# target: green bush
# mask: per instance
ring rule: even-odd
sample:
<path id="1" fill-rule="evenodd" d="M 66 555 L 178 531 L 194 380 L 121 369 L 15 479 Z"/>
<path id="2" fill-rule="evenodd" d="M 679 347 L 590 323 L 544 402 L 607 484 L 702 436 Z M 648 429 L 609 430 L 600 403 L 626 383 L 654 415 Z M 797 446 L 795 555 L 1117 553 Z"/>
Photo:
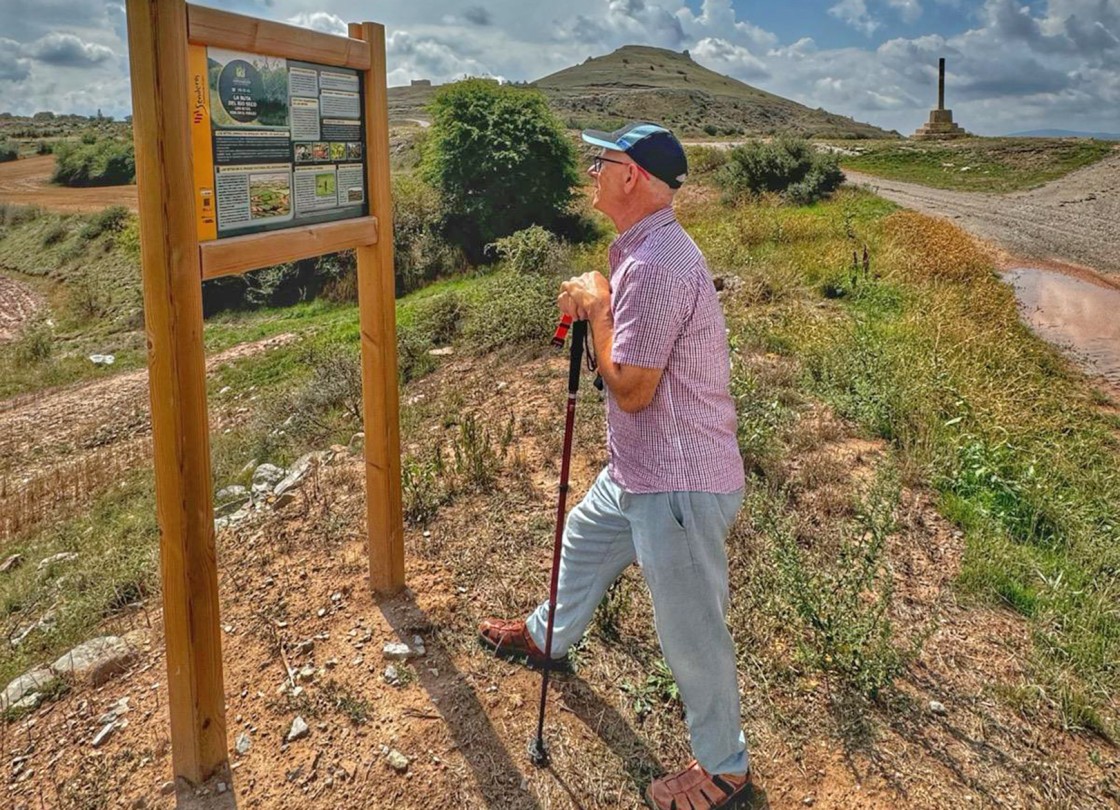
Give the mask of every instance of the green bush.
<path id="1" fill-rule="evenodd" d="M 754 141 L 732 149 L 726 165 L 716 174 L 717 182 L 729 197 L 756 196 L 763 193 L 778 193 L 794 204 L 807 204 L 826 197 L 842 183 L 843 177 L 836 155 L 815 152 L 807 140 L 785 137 L 778 137 L 769 142 Z"/>
<path id="2" fill-rule="evenodd" d="M 82 142 L 62 141 L 56 144 L 54 150 L 56 161 L 52 182 L 68 186 L 88 186 L 121 185 L 135 182 L 135 160 L 133 146 L 130 141 L 107 139 L 85 142 L 91 139 L 84 138 Z"/>
<path id="3" fill-rule="evenodd" d="M 54 347 L 53 333 L 49 325 L 44 321 L 38 321 L 23 330 L 15 344 L 15 355 L 17 362 L 23 365 L 37 365 L 50 359 L 53 353 Z"/>
<path id="4" fill-rule="evenodd" d="M 461 267 L 462 261 L 458 253 L 441 235 L 444 208 L 438 191 L 413 175 L 401 174 L 392 177 L 394 233 L 394 263 L 396 294 L 400 296 L 419 288 L 445 274 Z"/>
<path id="5" fill-rule="evenodd" d="M 18 146 L 7 139 L 0 139 L 0 162 L 15 161 L 18 157 Z"/>
<path id="6" fill-rule="evenodd" d="M 398 377 L 402 384 L 423 376 L 435 368 L 437 360 L 428 353 L 434 346 L 430 334 L 423 328 L 412 325 L 399 325 L 397 331 Z"/>
<path id="7" fill-rule="evenodd" d="M 689 171 L 689 176 L 693 178 L 710 174 L 722 168 L 728 161 L 729 151 L 719 147 L 690 145 L 685 147 Z"/>
<path id="8" fill-rule="evenodd" d="M 92 216 L 79 231 L 79 236 L 82 240 L 89 241 L 105 233 L 117 233 L 123 230 L 128 223 L 130 215 L 128 209 L 123 206 L 111 206 Z"/>
<path id="9" fill-rule="evenodd" d="M 413 323 L 414 327 L 422 333 L 435 345 L 443 345 L 452 342 L 459 332 L 464 310 L 464 305 L 459 295 L 453 291 L 447 291 L 420 301 L 415 305 Z"/>
<path id="10" fill-rule="evenodd" d="M 570 256 L 566 245 L 551 232 L 537 225 L 533 225 L 496 241 L 490 246 L 491 250 L 515 272 L 522 274 L 552 275 L 558 273 L 570 264 Z"/>
<path id="11" fill-rule="evenodd" d="M 36 154 L 41 155 L 53 154 L 53 143 L 45 139 L 41 139 L 37 142 L 36 149 Z"/>
<path id="12" fill-rule="evenodd" d="M 486 262 L 485 247 L 497 239 L 536 224 L 566 235 L 580 228 L 579 220 L 570 213 L 574 187 L 579 183 L 574 146 L 540 92 L 506 86 L 477 78 L 445 86 L 436 95 L 429 109 L 433 119 L 420 171 L 424 179 L 440 190 L 445 205 L 444 232 L 475 263 Z"/>
<path id="13" fill-rule="evenodd" d="M 556 307 L 557 280 L 552 277 L 518 274 L 506 271 L 496 273 L 486 278 L 484 283 L 478 285 L 479 303 L 471 307 L 463 322 L 463 336 L 472 349 L 482 352 L 524 344 L 546 347 L 556 325 L 557 316 Z"/>

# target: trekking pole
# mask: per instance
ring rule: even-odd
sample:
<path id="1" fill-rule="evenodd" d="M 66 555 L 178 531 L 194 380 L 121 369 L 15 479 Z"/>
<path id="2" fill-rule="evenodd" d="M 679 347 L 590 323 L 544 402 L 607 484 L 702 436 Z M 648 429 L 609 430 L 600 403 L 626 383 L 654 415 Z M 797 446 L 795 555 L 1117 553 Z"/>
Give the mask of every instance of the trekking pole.
<path id="1" fill-rule="evenodd" d="M 551 579 L 550 586 L 539 713 L 536 737 L 531 741 L 528 751 L 532 763 L 541 767 L 549 765 L 549 752 L 543 737 L 543 728 L 550 671 L 552 667 L 552 642 L 565 514 L 575 410 L 587 329 L 587 321 L 576 321 L 573 325 L 570 317 L 564 316 L 553 339 L 553 345 L 562 346 L 569 327 L 572 327 L 566 418 L 562 457 Z"/>

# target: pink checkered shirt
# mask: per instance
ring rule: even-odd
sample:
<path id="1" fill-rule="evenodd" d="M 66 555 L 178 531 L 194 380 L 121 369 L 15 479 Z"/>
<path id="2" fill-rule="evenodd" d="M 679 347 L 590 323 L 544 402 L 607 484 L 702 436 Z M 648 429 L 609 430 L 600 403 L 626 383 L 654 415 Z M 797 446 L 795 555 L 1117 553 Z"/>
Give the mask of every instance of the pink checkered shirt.
<path id="1" fill-rule="evenodd" d="M 724 316 L 702 253 L 677 221 L 671 206 L 649 215 L 618 236 L 610 248 L 612 311 L 614 323 L 613 362 L 664 370 L 650 405 L 635 414 L 627 413 L 608 395 L 608 473 L 623 490 L 632 493 L 675 491 L 733 492 L 744 486 L 744 472 L 736 435 L 737 422 L 734 403 L 729 393 L 730 363 Z"/>

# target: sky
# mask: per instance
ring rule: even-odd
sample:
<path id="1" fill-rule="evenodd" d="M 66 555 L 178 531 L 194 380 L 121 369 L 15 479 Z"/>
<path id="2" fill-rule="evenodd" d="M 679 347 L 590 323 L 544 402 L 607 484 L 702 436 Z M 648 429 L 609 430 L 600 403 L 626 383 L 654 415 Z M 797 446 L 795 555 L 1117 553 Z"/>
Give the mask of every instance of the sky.
<path id="1" fill-rule="evenodd" d="M 201 4 L 343 34 L 347 21 L 371 20 L 386 25 L 389 85 L 400 85 L 421 77 L 440 84 L 469 74 L 530 81 L 631 43 L 688 51 L 703 66 L 796 101 L 910 135 L 925 120 L 937 101 L 937 60 L 947 58 L 947 105 L 967 131 L 988 135 L 1043 128 L 1120 132 L 1120 0 L 565 0 L 559 3 L 518 0 L 226 0 L 208 0 Z M 122 116 L 131 112 L 124 0 L 0 0 L 0 110 L 27 115 L 41 110 Z"/>

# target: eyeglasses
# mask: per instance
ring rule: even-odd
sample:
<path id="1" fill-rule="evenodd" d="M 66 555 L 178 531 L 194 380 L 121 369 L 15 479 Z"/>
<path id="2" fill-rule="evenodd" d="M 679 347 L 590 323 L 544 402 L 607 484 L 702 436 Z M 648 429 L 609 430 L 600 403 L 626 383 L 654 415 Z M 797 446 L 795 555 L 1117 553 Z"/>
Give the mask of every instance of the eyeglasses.
<path id="1" fill-rule="evenodd" d="M 591 172 L 597 175 L 601 172 L 604 163 L 612 163 L 622 165 L 632 165 L 642 174 L 649 178 L 649 173 L 642 167 L 635 163 L 613 159 L 603 156 L 595 156 L 592 161 Z"/>

